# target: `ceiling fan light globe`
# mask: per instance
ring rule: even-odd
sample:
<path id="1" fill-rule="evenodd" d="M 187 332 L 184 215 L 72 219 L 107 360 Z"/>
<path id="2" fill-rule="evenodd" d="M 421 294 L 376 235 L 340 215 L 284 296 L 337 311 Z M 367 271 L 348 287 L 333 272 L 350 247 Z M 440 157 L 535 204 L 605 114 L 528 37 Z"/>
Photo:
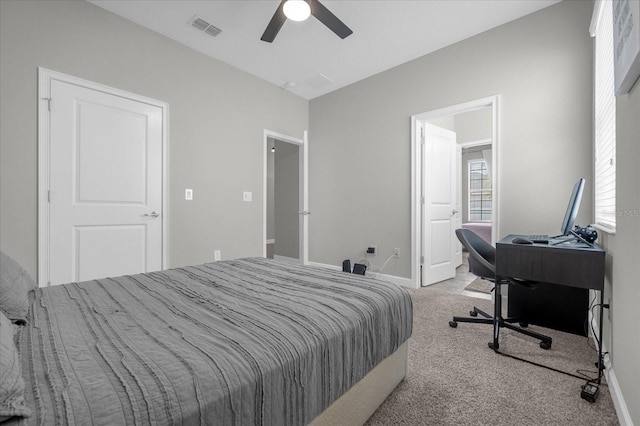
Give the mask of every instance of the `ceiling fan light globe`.
<path id="1" fill-rule="evenodd" d="M 286 17 L 291 20 L 296 21 L 303 21 L 307 19 L 310 15 L 311 10 L 309 4 L 304 0 L 288 0 L 283 7 L 283 11 Z"/>

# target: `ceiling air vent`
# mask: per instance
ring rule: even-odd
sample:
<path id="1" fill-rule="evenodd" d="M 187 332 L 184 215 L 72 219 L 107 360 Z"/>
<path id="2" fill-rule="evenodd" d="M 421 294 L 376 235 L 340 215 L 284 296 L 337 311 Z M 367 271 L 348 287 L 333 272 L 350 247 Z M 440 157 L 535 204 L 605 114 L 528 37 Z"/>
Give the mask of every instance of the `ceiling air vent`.
<path id="1" fill-rule="evenodd" d="M 206 21 L 196 16 L 190 21 L 190 25 L 199 30 L 203 31 L 208 34 L 214 37 L 220 34 L 222 30 L 210 24 Z"/>

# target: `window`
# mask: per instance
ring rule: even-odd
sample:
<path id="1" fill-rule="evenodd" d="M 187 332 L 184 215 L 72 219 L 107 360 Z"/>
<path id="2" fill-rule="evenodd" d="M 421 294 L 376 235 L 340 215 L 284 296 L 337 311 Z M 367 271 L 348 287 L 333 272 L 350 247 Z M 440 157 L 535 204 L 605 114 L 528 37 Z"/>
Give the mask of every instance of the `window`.
<path id="1" fill-rule="evenodd" d="M 491 178 L 485 160 L 472 160 L 468 162 L 468 218 L 470 222 L 491 222 L 492 218 L 492 197 Z"/>
<path id="2" fill-rule="evenodd" d="M 595 223 L 606 230 L 614 231 L 616 223 L 616 129 L 616 104 L 614 84 L 613 31 L 612 0 L 598 0 L 595 5 L 590 31 L 595 40 L 594 57 L 594 183 Z"/>

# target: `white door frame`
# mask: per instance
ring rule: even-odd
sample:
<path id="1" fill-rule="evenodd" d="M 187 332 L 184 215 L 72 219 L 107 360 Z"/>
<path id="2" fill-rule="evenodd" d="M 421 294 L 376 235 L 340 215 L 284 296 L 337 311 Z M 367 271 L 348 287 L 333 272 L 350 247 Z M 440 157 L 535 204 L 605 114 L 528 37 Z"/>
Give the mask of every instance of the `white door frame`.
<path id="1" fill-rule="evenodd" d="M 299 260 L 304 265 L 308 264 L 308 217 L 309 213 L 308 208 L 308 133 L 304 130 L 303 139 L 297 138 L 266 129 L 264 129 L 263 134 L 263 239 L 263 257 L 267 256 L 266 250 L 267 238 L 267 164 L 268 138 L 272 138 L 276 140 L 297 145 L 299 146 L 299 180 L 299 198 L 301 219 L 299 222 Z"/>
<path id="2" fill-rule="evenodd" d="M 420 288 L 421 246 L 422 225 L 421 220 L 421 198 L 422 190 L 421 175 L 423 166 L 420 153 L 420 135 L 416 133 L 417 122 L 426 121 L 487 107 L 492 107 L 492 160 L 493 164 L 492 177 L 493 192 L 492 209 L 492 241 L 497 241 L 499 222 L 498 218 L 499 176 L 498 147 L 499 138 L 498 125 L 498 111 L 499 95 L 488 97 L 471 101 L 411 116 L 411 238 L 411 283 L 414 288 Z"/>
<path id="3" fill-rule="evenodd" d="M 162 222 L 162 269 L 166 269 L 168 262 L 168 224 L 169 220 L 168 197 L 168 119 L 169 107 L 167 103 L 143 96 L 51 70 L 38 66 L 38 275 L 37 282 L 40 287 L 47 286 L 50 266 L 49 243 L 49 230 L 50 226 L 49 217 L 50 157 L 50 130 L 49 111 L 56 99 L 50 99 L 51 80 L 55 80 L 143 103 L 155 106 L 162 109 L 162 214 L 160 218 Z"/>

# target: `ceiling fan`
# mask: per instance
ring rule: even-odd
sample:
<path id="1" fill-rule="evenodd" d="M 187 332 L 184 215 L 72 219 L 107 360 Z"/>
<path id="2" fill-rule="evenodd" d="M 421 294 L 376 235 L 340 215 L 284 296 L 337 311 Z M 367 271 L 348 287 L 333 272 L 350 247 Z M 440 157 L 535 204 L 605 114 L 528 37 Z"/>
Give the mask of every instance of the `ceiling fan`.
<path id="1" fill-rule="evenodd" d="M 285 21 L 288 19 L 301 21 L 306 19 L 310 13 L 342 39 L 352 34 L 354 32 L 317 0 L 282 0 L 260 39 L 266 42 L 272 43 Z M 297 7 L 303 8 L 302 16 L 298 17 L 290 14 L 290 10 Z"/>

